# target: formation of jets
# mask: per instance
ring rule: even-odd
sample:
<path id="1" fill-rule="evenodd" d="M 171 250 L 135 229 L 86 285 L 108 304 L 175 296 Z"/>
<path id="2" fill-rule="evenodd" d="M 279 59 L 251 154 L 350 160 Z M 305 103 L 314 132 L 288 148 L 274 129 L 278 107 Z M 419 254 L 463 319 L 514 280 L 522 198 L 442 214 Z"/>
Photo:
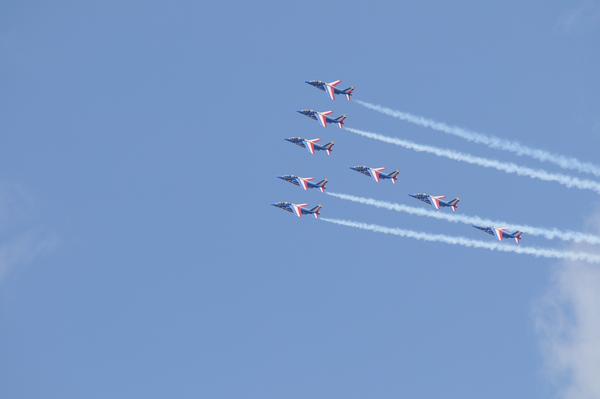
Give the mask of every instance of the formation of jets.
<path id="1" fill-rule="evenodd" d="M 448 202 L 445 195 L 433 195 L 426 193 L 417 193 L 410 196 L 432 206 L 437 210 L 444 208 L 450 208 L 453 212 L 457 211 L 460 198 L 456 197 Z M 338 88 L 342 81 L 338 80 L 330 82 L 311 80 L 306 83 L 322 91 L 326 92 L 331 100 L 335 100 L 335 95 L 345 95 L 349 102 L 355 90 L 352 86 L 345 89 Z M 308 139 L 301 137 L 291 137 L 284 140 L 306 149 L 312 155 L 319 151 L 324 151 L 327 155 L 331 155 L 334 145 L 334 141 L 320 145 L 320 138 Z M 304 215 L 312 215 L 318 220 L 323 205 L 317 205 L 311 208 L 305 203 L 278 202 L 271 204 L 295 215 L 300 218 Z M 378 183 L 383 180 L 390 180 L 394 185 L 398 182 L 399 170 L 394 170 L 388 173 L 384 173 L 385 167 L 370 167 L 362 165 L 349 167 L 355 171 L 373 178 Z M 315 183 L 314 177 L 302 177 L 290 174 L 277 177 L 280 179 L 300 187 L 305 191 L 312 189 L 318 189 L 324 193 L 328 182 L 327 177 Z M 332 118 L 333 111 L 317 111 L 310 109 L 304 109 L 297 112 L 319 122 L 324 128 L 329 124 L 337 124 L 339 128 L 344 128 L 346 115 L 342 115 L 336 118 Z M 523 233 L 519 231 L 509 232 L 504 228 L 489 226 L 479 226 L 473 225 L 473 227 L 493 236 L 501 241 L 505 238 L 513 238 L 518 245 L 521 240 Z"/>

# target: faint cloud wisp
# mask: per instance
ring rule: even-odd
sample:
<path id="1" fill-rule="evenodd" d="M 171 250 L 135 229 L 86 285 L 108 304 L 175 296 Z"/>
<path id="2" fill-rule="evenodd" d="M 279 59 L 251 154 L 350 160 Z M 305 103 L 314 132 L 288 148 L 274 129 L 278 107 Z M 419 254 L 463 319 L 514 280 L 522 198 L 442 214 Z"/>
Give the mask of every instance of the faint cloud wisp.
<path id="1" fill-rule="evenodd" d="M 536 306 L 535 315 L 536 326 L 540 337 L 546 369 L 560 391 L 560 397 L 566 399 L 600 399 L 600 267 L 576 261 L 566 261 L 556 269 L 551 286 Z M 591 219 L 595 232 L 600 232 L 600 212 Z M 581 245 L 576 245 L 571 249 L 578 250 L 583 249 Z M 586 251 L 593 252 L 594 247 L 586 247 Z M 595 249 L 595 253 L 600 254 L 600 250 Z"/>
<path id="2" fill-rule="evenodd" d="M 37 226 L 32 220 L 35 214 L 33 197 L 21 186 L 2 183 L 0 187 L 0 283 L 2 283 L 16 267 L 27 265 L 39 256 L 54 249 L 58 243 L 57 235 Z"/>
<path id="3" fill-rule="evenodd" d="M 564 12 L 559 18 L 557 24 L 557 28 L 564 33 L 568 34 L 577 33 L 584 33 L 594 29 L 600 26 L 600 0 L 585 0 L 575 7 Z"/>
<path id="4" fill-rule="evenodd" d="M 58 240 L 56 235 L 37 230 L 31 230 L 17 236 L 0 245 L 0 282 L 2 282 L 9 272 L 16 267 L 31 263 L 35 258 L 44 253 L 53 249 L 57 244 Z"/>

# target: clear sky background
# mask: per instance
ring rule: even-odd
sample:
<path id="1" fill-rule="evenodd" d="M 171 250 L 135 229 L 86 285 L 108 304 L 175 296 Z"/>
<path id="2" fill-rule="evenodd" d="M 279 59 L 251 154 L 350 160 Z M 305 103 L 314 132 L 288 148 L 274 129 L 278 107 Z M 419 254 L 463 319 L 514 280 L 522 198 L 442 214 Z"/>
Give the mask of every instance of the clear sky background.
<path id="1" fill-rule="evenodd" d="M 554 314 L 540 316 L 547 322 L 540 333 L 539 303 L 556 303 L 567 324 L 588 325 L 578 312 L 562 285 L 566 264 L 554 261 L 401 239 L 294 217 L 268 205 L 278 200 L 324 204 L 323 215 L 492 241 L 470 227 L 397 214 L 343 202 L 316 192 L 305 192 L 274 177 L 284 173 L 330 178 L 329 189 L 420 206 L 406 194 L 422 191 L 463 197 L 461 212 L 536 225 L 583 229 L 600 202 L 596 194 L 483 169 L 362 139 L 330 125 L 326 130 L 294 111 L 303 107 L 349 114 L 348 126 L 556 171 L 552 168 L 394 120 L 338 98 L 333 104 L 325 94 L 303 83 L 306 79 L 336 80 L 355 85 L 358 98 L 600 163 L 600 3 L 591 0 L 559 1 L 238 2 L 156 1 L 8 1 L 0 6 L 0 276 L 0 398 L 13 398 L 437 398 L 486 399 L 567 397 L 588 399 L 598 386 L 578 387 L 577 367 L 594 376 L 595 369 L 560 363 L 547 339 L 563 333 Z M 282 139 L 296 135 L 337 141 L 333 156 L 313 156 Z M 356 163 L 400 169 L 399 185 L 379 184 L 347 168 Z M 527 236 L 522 245 L 566 248 L 564 244 Z M 597 344 L 600 330 L 592 330 L 589 342 Z"/>

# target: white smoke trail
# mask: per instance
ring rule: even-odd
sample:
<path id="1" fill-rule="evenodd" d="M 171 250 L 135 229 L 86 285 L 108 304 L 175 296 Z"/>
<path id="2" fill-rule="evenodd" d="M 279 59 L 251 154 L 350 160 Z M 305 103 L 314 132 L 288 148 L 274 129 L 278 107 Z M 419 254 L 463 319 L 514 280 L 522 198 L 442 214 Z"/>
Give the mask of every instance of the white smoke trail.
<path id="1" fill-rule="evenodd" d="M 600 183 L 592 180 L 582 179 L 575 177 L 562 174 L 551 173 L 542 169 L 535 169 L 507 162 L 502 162 L 497 160 L 475 156 L 468 154 L 448 149 L 419 144 L 393 137 L 386 136 L 379 134 L 346 127 L 345 130 L 361 136 L 386 143 L 403 147 L 418 152 L 426 152 L 438 156 L 483 167 L 495 169 L 507 173 L 514 174 L 544 181 L 548 181 L 555 182 L 570 188 L 576 188 L 584 190 L 590 190 L 600 194 Z"/>
<path id="2" fill-rule="evenodd" d="M 514 230 L 519 230 L 527 234 L 535 236 L 540 236 L 549 239 L 557 239 L 579 243 L 600 244 L 600 236 L 578 232 L 553 228 L 536 227 L 522 224 L 515 224 L 502 221 L 493 220 L 482 218 L 478 216 L 471 216 L 460 214 L 453 214 L 394 203 L 342 193 L 327 192 L 327 194 L 336 198 L 379 208 L 418 216 L 422 216 L 455 223 L 502 227 Z"/>
<path id="3" fill-rule="evenodd" d="M 405 238 L 410 238 L 423 241 L 444 243 L 452 245 L 457 245 L 472 248 L 486 249 L 491 251 L 508 252 L 548 258 L 563 259 L 593 263 L 600 263 L 600 256 L 583 252 L 566 251 L 540 248 L 508 245 L 500 243 L 482 241 L 474 240 L 463 237 L 459 237 L 437 234 L 432 234 L 397 228 L 393 228 L 377 225 L 345 220 L 325 218 L 321 218 L 320 220 L 330 223 L 379 233 L 393 235 Z"/>
<path id="4" fill-rule="evenodd" d="M 527 156 L 542 162 L 552 163 L 564 169 L 574 170 L 583 173 L 588 173 L 600 177 L 600 166 L 590 163 L 581 161 L 573 157 L 569 157 L 539 149 L 526 146 L 518 142 L 476 132 L 463 128 L 449 125 L 420 116 L 396 110 L 359 100 L 356 100 L 357 103 L 367 108 L 398 119 L 420 126 L 425 127 L 461 138 L 473 143 L 482 144 L 494 149 L 498 149 L 510 152 L 520 156 Z"/>

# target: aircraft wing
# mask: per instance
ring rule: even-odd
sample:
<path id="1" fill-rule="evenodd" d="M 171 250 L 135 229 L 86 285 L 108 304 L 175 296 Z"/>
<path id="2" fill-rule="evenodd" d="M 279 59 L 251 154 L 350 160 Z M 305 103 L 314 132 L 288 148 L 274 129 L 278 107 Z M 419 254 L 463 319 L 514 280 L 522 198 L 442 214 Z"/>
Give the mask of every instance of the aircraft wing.
<path id="1" fill-rule="evenodd" d="M 380 180 L 380 178 L 381 172 L 385 169 L 383 168 L 370 168 L 369 171 L 371 175 L 378 184 Z"/>
<path id="2" fill-rule="evenodd" d="M 493 230 L 495 235 L 499 241 L 502 241 L 504 237 L 504 230 L 501 228 L 494 228 Z"/>
<path id="3" fill-rule="evenodd" d="M 333 113 L 331 112 L 333 111 L 328 111 L 324 112 L 319 112 L 316 114 L 317 118 L 323 127 L 327 127 L 327 116 Z"/>
<path id="4" fill-rule="evenodd" d="M 327 83 L 324 84 L 325 88 L 325 90 L 331 99 L 331 100 L 335 100 L 335 89 L 341 82 L 341 80 L 338 80 L 334 81 Z"/>
<path id="5" fill-rule="evenodd" d="M 304 208 L 309 204 L 292 204 L 292 208 L 293 208 L 295 214 L 300 218 L 302 217 L 302 209 Z"/>
<path id="6" fill-rule="evenodd" d="M 446 196 L 430 196 L 430 199 L 432 204 L 435 208 L 439 210 L 440 208 L 440 201 L 446 198 L 444 197 Z"/>
<path id="7" fill-rule="evenodd" d="M 321 140 L 319 139 L 313 139 L 311 140 L 305 140 L 305 145 L 308 151 L 313 155 L 314 155 L 315 151 L 315 144 L 319 142 Z"/>
<path id="8" fill-rule="evenodd" d="M 315 179 L 313 178 L 307 178 L 297 177 L 298 181 L 301 187 L 306 191 L 308 190 L 308 183 L 313 181 Z"/>
<path id="9" fill-rule="evenodd" d="M 335 89 L 334 87 L 329 85 L 330 84 L 326 84 L 325 87 L 325 89 L 327 93 L 332 100 L 335 100 Z"/>

